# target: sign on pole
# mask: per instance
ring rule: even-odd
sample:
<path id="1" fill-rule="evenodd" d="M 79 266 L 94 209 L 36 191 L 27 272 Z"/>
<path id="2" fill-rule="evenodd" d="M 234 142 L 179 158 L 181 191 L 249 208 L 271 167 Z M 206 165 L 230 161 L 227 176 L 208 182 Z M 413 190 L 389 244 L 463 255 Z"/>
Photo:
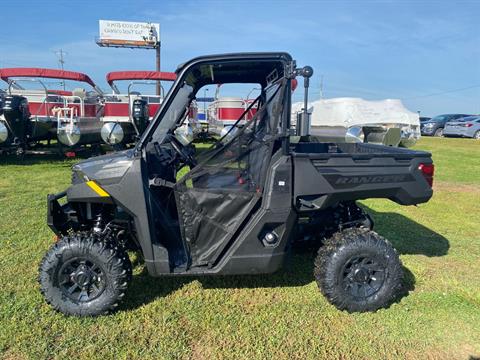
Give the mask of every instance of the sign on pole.
<path id="1" fill-rule="evenodd" d="M 96 43 L 101 46 L 124 47 L 156 48 L 160 45 L 160 25 L 155 23 L 135 22 L 104 20 L 99 20 L 99 36 Z"/>

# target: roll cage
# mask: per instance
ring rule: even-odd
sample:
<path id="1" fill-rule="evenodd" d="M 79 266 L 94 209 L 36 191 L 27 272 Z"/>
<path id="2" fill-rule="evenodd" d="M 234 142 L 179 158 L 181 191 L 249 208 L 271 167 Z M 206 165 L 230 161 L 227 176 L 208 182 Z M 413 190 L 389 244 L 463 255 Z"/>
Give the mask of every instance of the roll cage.
<path id="1" fill-rule="evenodd" d="M 188 85 L 189 89 L 186 98 L 187 103 L 177 104 L 176 114 L 172 114 L 172 122 L 167 130 L 173 131 L 182 117 L 184 108 L 194 99 L 198 90 L 206 85 L 226 83 L 257 83 L 263 88 L 276 77 L 284 77 L 289 78 L 293 76 L 294 62 L 288 53 L 279 52 L 277 53 L 258 53 L 226 54 L 198 57 L 193 59 L 186 63 L 179 66 L 176 71 L 177 78 L 167 94 L 162 107 L 142 136 L 136 146 L 135 153 L 139 154 L 149 141 L 153 139 L 156 130 L 163 121 L 175 100 L 178 93 Z M 290 115 L 288 114 L 286 121 L 281 124 L 285 135 L 290 124 Z"/>

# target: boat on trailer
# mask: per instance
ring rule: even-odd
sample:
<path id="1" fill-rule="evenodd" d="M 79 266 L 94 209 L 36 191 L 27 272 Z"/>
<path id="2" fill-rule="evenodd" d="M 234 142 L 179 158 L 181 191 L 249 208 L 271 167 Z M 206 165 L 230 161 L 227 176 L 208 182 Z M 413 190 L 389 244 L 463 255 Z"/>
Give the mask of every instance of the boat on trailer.
<path id="1" fill-rule="evenodd" d="M 223 136 L 230 132 L 232 125 L 243 126 L 248 121 L 252 119 L 257 110 L 256 106 L 250 106 L 254 101 L 254 99 L 244 99 L 240 97 L 220 97 L 219 94 L 221 84 L 217 88 L 214 100 L 208 105 L 207 114 L 208 126 L 209 132 L 216 135 Z"/>
<path id="2" fill-rule="evenodd" d="M 35 68 L 2 68 L 0 72 L 0 78 L 8 84 L 8 88 L 5 92 L 0 130 L 0 140 L 4 138 L 3 147 L 17 150 L 17 152 L 23 152 L 34 144 L 55 139 L 64 147 L 71 149 L 81 145 L 101 143 L 100 133 L 101 125 L 100 118 L 103 113 L 103 106 L 100 101 L 103 93 L 88 75 L 77 72 L 53 69 Z M 48 87 L 45 79 L 56 79 L 62 82 L 73 81 L 89 85 L 92 89 L 88 91 L 84 88 L 76 88 L 71 91 L 52 89 Z M 23 87 L 25 83 L 35 83 L 39 85 L 39 89 Z M 6 131 L 7 136 L 1 134 Z"/>
<path id="3" fill-rule="evenodd" d="M 6 92 L 1 89 L 0 90 L 0 150 L 2 146 L 2 143 L 4 143 L 8 137 L 8 130 L 6 126 L 5 125 L 5 120 L 3 116 L 3 106 L 5 97 L 5 93 Z"/>
<path id="4" fill-rule="evenodd" d="M 136 138 L 142 134 L 149 122 L 153 117 L 161 106 L 165 92 L 164 87 L 160 85 L 161 93 L 157 95 L 145 94 L 133 90 L 136 85 L 154 84 L 158 81 L 164 81 L 173 82 L 176 78 L 176 74 L 169 72 L 145 71 L 117 71 L 106 74 L 106 81 L 112 89 L 112 94 L 104 95 L 104 114 L 102 118 L 102 127 L 101 132 L 102 140 L 107 144 L 114 146 L 119 145 L 123 145 L 134 142 Z M 130 81 L 127 89 L 127 93 L 121 93 L 117 85 L 117 81 Z"/>

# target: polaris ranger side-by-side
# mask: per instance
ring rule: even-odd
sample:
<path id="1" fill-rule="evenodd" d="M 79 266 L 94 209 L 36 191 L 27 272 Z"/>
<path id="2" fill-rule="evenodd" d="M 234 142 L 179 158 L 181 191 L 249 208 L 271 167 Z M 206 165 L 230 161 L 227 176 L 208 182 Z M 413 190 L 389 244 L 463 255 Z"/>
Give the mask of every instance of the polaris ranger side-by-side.
<path id="1" fill-rule="evenodd" d="M 288 53 L 243 53 L 198 57 L 177 68 L 177 78 L 160 109 L 134 149 L 87 160 L 73 166 L 72 185 L 64 192 L 48 196 L 48 224 L 60 239 L 46 254 L 40 266 L 40 288 L 48 303 L 62 313 L 80 316 L 94 316 L 114 310 L 124 296 L 133 271 L 127 251 L 138 251 L 144 259 L 148 273 L 153 276 L 252 274 L 270 273 L 280 269 L 295 240 L 309 239 L 318 243 L 319 249 L 314 268 L 315 277 L 321 291 L 332 304 L 348 311 L 371 311 L 388 305 L 401 289 L 402 269 L 399 257 L 388 241 L 372 231 L 373 223 L 367 214 L 355 204 L 356 199 L 387 198 L 405 206 L 427 202 L 432 195 L 433 164 L 429 153 L 362 143 L 325 143 L 308 135 L 308 114 L 306 108 L 297 118 L 294 134 L 291 128 L 291 87 L 294 78 L 303 76 L 307 103 L 308 81 L 313 71 L 310 67 L 298 68 Z M 198 155 L 192 145 L 182 143 L 174 133 L 188 115 L 189 105 L 204 85 L 227 83 L 257 83 L 262 92 L 251 105 L 258 107 L 255 116 L 245 124 L 234 126 L 208 150 Z"/>

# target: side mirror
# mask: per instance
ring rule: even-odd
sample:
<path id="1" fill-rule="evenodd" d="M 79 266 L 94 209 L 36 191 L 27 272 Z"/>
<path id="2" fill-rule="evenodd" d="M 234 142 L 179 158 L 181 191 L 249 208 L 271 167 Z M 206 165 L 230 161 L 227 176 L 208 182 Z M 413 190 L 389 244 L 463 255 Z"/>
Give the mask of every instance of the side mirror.
<path id="1" fill-rule="evenodd" d="M 313 73 L 313 68 L 309 66 L 304 66 L 306 67 L 296 69 L 295 72 L 297 76 L 303 76 L 304 80 L 304 106 L 302 112 L 297 114 L 296 133 L 297 136 L 308 136 L 310 133 L 310 114 L 308 110 L 308 98 L 309 80 Z"/>

